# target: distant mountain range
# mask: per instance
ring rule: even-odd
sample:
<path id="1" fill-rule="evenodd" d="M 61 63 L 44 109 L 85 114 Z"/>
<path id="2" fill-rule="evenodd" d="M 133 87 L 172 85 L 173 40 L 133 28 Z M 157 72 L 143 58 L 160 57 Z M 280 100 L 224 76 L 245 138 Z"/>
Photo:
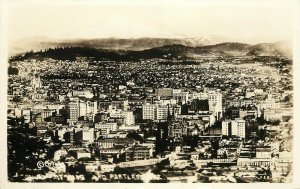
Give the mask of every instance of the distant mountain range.
<path id="1" fill-rule="evenodd" d="M 11 55 L 21 54 L 27 51 L 33 51 L 36 53 L 26 53 L 28 58 L 29 54 L 34 57 L 47 57 L 59 59 L 63 59 L 79 57 L 94 57 L 98 59 L 121 60 L 128 60 L 146 58 L 161 58 L 167 56 L 178 57 L 185 57 L 192 58 L 198 56 L 238 56 L 249 55 L 272 56 L 280 55 L 292 58 L 292 51 L 291 44 L 286 42 L 268 43 L 264 43 L 253 45 L 233 42 L 217 43 L 215 45 L 216 39 L 215 41 L 202 38 L 167 39 L 163 38 L 149 38 L 127 39 L 123 39 L 107 38 L 109 39 L 69 40 L 36 39 L 34 40 L 30 39 L 24 40 L 18 44 L 19 48 L 11 47 L 12 50 Z"/>
<path id="2" fill-rule="evenodd" d="M 138 51 L 168 45 L 179 44 L 187 46 L 195 47 L 200 46 L 212 45 L 224 42 L 223 38 L 216 36 L 211 37 L 184 38 L 134 38 L 124 39 L 114 38 L 92 39 L 70 39 L 62 40 L 54 39 L 46 37 L 40 37 L 28 38 L 11 43 L 10 48 L 10 54 L 14 55 L 26 52 L 31 50 L 34 51 L 38 51 L 43 49 L 59 47 L 86 47 L 98 49 L 106 49 L 127 50 L 131 50 Z"/>

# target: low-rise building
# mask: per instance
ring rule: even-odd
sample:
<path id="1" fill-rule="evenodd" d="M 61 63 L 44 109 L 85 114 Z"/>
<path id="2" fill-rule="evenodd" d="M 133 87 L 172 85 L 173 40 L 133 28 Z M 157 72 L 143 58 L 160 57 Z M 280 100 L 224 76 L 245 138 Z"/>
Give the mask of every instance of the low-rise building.
<path id="1" fill-rule="evenodd" d="M 117 129 L 117 123 L 113 122 L 98 122 L 100 123 L 95 123 L 95 128 L 96 130 L 100 130 L 101 132 L 101 134 L 107 134 L 111 132 L 112 131 L 116 131 Z"/>
<path id="2" fill-rule="evenodd" d="M 125 153 L 126 159 L 126 161 L 131 161 L 140 160 L 151 159 L 149 158 L 153 157 L 153 148 L 149 146 L 136 146 L 134 147 L 133 147 L 126 149 Z"/>
<path id="3" fill-rule="evenodd" d="M 270 159 L 271 157 L 271 147 L 269 146 L 259 146 L 261 147 L 256 147 L 256 158 L 263 159 Z"/>
<path id="4" fill-rule="evenodd" d="M 133 140 L 135 139 L 125 138 L 108 138 L 106 139 L 98 139 L 96 142 L 97 146 L 101 147 L 102 148 L 111 148 L 117 145 L 122 145 L 126 147 L 131 147 L 139 143 L 138 142 L 138 141 Z"/>
<path id="5" fill-rule="evenodd" d="M 91 158 L 91 153 L 88 151 L 84 149 L 80 150 L 78 150 L 76 151 L 77 159 L 84 158 Z"/>

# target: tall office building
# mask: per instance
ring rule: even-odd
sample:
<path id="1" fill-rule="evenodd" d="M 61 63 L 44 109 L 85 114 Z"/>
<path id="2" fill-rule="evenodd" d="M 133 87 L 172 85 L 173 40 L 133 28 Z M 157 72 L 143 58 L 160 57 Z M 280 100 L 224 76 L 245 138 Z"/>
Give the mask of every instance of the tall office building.
<path id="1" fill-rule="evenodd" d="M 222 135 L 229 136 L 230 136 L 231 130 L 231 121 L 229 120 L 224 120 L 226 121 L 222 121 Z"/>
<path id="2" fill-rule="evenodd" d="M 218 121 L 222 116 L 222 94 L 218 92 L 214 91 L 209 91 L 208 94 L 209 110 L 209 111 L 214 112 L 215 116 L 216 115 Z"/>
<path id="3" fill-rule="evenodd" d="M 246 125 L 245 120 L 241 119 L 237 119 L 235 120 L 237 125 L 236 131 L 236 135 L 240 137 L 241 138 L 245 138 L 246 136 Z"/>
<path id="4" fill-rule="evenodd" d="M 146 104 L 142 106 L 143 115 L 143 119 L 147 120 L 167 120 L 168 112 L 172 115 L 174 114 L 174 116 L 175 116 L 181 113 L 181 108 L 180 106 L 172 105 L 174 106 L 168 105 L 150 104 Z"/>
<path id="5" fill-rule="evenodd" d="M 246 127 L 245 120 L 241 119 L 236 119 L 234 120 L 226 120 L 222 122 L 222 135 L 229 136 L 237 136 L 241 138 L 245 138 L 246 136 L 245 129 Z"/>
<path id="6" fill-rule="evenodd" d="M 142 107 L 143 119 L 146 120 L 155 120 L 156 118 L 157 105 L 155 104 L 144 104 Z"/>
<path id="7" fill-rule="evenodd" d="M 78 120 L 79 115 L 80 117 L 79 99 L 74 99 L 74 101 L 72 101 L 69 103 L 70 115 L 70 120 L 68 121 L 73 122 L 77 122 Z"/>
<path id="8" fill-rule="evenodd" d="M 124 124 L 127 125 L 134 125 L 135 123 L 135 121 L 134 116 L 132 111 L 123 111 L 119 109 L 117 110 L 112 110 L 108 113 L 110 113 L 110 117 L 115 118 L 124 118 Z"/>
<path id="9" fill-rule="evenodd" d="M 94 128 L 84 127 L 82 131 L 82 141 L 88 143 L 90 143 L 94 142 L 94 137 L 95 139 L 94 134 Z"/>
<path id="10" fill-rule="evenodd" d="M 80 100 L 79 107 L 79 116 L 85 116 L 89 114 L 93 115 L 97 113 L 97 103 L 96 101 L 92 101 L 88 100 L 89 101 Z"/>

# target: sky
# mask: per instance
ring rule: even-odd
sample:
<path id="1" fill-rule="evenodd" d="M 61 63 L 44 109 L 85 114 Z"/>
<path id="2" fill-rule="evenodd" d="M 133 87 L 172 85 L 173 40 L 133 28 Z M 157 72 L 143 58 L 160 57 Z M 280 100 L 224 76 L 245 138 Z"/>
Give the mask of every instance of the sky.
<path id="1" fill-rule="evenodd" d="M 266 42 L 271 42 L 283 40 L 291 40 L 292 36 L 293 16 L 293 12 L 290 4 L 283 4 L 284 1 L 242 1 L 217 1 L 219 0 L 211 1 L 152 1 L 155 3 L 148 3 L 151 1 L 130 1 L 134 3 L 115 1 L 84 1 L 56 1 L 40 3 L 36 1 L 24 3 L 24 1 L 13 1 L 6 6 L 7 10 L 5 16 L 8 39 L 10 41 L 15 41 L 26 38 L 33 38 L 39 36 L 47 37 L 55 39 L 94 38 L 107 38 L 111 37 L 120 38 L 131 38 L 150 37 L 173 38 L 205 37 L 209 38 L 213 36 L 223 37 L 229 40 L 234 41 L 251 43 Z"/>

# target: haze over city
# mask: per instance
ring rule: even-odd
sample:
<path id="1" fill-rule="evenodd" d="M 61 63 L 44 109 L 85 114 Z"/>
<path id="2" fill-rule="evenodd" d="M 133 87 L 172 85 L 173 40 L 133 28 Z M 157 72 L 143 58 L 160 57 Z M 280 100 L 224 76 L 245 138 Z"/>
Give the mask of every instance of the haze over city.
<path id="1" fill-rule="evenodd" d="M 276 1 L 271 7 L 264 4 L 257 6 L 235 2 L 227 5 L 226 10 L 221 3 L 197 3 L 193 1 L 189 4 L 176 3 L 172 4 L 162 3 L 126 4 L 118 3 L 88 4 L 84 5 L 80 4 L 52 4 L 48 3 L 47 5 L 35 3 L 36 4 L 11 4 L 8 13 L 8 37 L 9 41 L 17 41 L 21 39 L 32 38 L 39 36 L 55 39 L 71 39 L 82 38 L 86 39 L 97 38 L 139 38 L 143 37 L 158 38 L 191 38 L 200 37 L 207 38 L 208 40 L 216 38 L 226 41 L 233 41 L 253 44 L 257 43 L 274 42 L 285 40 L 291 40 L 292 34 L 292 19 L 293 13 L 289 4 L 283 5 Z"/>

